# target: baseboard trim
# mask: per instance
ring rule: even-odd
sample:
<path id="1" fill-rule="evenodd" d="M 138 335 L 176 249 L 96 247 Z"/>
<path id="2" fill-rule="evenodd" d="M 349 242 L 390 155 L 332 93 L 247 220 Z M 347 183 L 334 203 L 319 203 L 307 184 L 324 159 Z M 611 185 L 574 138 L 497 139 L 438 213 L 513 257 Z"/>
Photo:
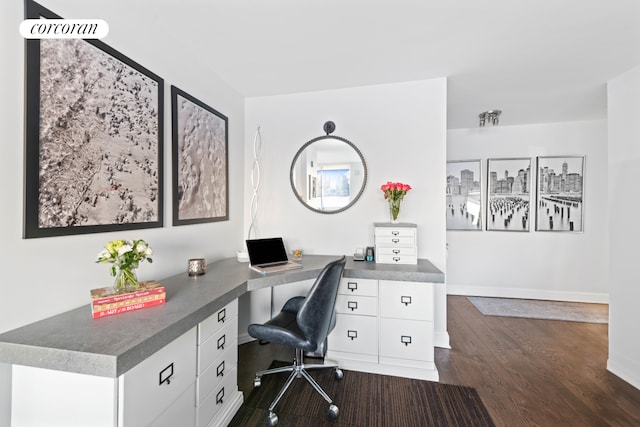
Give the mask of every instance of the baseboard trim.
<path id="1" fill-rule="evenodd" d="M 440 348 L 450 349 L 450 342 L 449 335 L 447 331 L 436 331 L 434 334 L 434 346 Z"/>
<path id="2" fill-rule="evenodd" d="M 508 298 L 534 299 L 573 302 L 596 303 L 609 304 L 609 294 L 601 293 L 548 290 L 521 288 L 506 288 L 474 286 L 458 285 L 453 285 L 447 282 L 447 294 L 452 295 L 475 296 Z"/>
<path id="3" fill-rule="evenodd" d="M 245 334 L 239 334 L 238 339 L 238 344 L 244 344 L 256 340 L 247 333 L 243 333 Z"/>
<path id="4" fill-rule="evenodd" d="M 625 358 L 610 354 L 607 363 L 607 370 L 631 385 L 640 391 L 640 376 L 637 375 L 640 371 L 640 364 Z"/>

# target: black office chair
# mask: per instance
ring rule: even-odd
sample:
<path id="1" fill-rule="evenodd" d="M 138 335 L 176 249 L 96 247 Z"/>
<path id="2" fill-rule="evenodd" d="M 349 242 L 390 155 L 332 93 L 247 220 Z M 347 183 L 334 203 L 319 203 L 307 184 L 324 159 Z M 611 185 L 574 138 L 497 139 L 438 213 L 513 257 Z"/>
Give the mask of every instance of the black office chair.
<path id="1" fill-rule="evenodd" d="M 269 407 L 268 424 L 275 427 L 279 419 L 273 410 L 295 378 L 304 377 L 323 398 L 330 404 L 328 414 L 329 419 L 335 420 L 338 415 L 338 408 L 326 393 L 309 374 L 306 370 L 324 368 L 334 368 L 335 379 L 343 378 L 343 373 L 337 364 L 326 361 L 326 364 L 304 364 L 304 352 L 313 352 L 324 345 L 329 334 L 335 325 L 335 306 L 339 284 L 344 268 L 346 259 L 343 257 L 326 265 L 317 278 L 306 297 L 299 296 L 289 299 L 284 305 L 280 313 L 264 324 L 250 324 L 247 332 L 254 338 L 295 348 L 295 356 L 293 365 L 256 372 L 254 387 L 259 387 L 261 383 L 261 377 L 268 374 L 284 372 L 292 372 L 287 380 Z"/>

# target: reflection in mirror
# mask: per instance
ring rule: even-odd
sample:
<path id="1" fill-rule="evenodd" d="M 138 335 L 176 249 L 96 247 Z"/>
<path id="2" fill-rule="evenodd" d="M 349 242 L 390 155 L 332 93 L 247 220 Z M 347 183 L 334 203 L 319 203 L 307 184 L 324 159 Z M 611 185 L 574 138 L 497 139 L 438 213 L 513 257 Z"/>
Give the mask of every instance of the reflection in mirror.
<path id="1" fill-rule="evenodd" d="M 341 137 L 326 135 L 307 142 L 297 153 L 292 162 L 290 174 L 291 185 L 297 198 L 311 210 L 322 213 L 335 213 L 343 211 L 355 203 L 362 193 L 366 184 L 367 172 L 365 161 L 359 150 L 349 141 Z"/>

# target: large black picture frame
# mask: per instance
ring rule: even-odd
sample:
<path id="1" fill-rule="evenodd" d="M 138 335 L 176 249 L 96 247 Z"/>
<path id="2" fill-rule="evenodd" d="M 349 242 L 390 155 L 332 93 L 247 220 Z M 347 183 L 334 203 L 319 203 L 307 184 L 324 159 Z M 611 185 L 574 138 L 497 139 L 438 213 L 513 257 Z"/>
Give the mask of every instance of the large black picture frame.
<path id="1" fill-rule="evenodd" d="M 25 170 L 24 238 L 32 238 L 163 227 L 163 148 L 164 80 L 128 57 L 98 40 L 62 39 L 27 39 L 26 43 Z M 30 0 L 25 0 L 26 19 L 61 19 L 58 15 Z"/>
<path id="2" fill-rule="evenodd" d="M 228 118 L 224 115 L 186 92 L 172 85 L 171 90 L 172 122 L 173 219 L 173 225 L 185 225 L 229 220 L 228 140 Z"/>

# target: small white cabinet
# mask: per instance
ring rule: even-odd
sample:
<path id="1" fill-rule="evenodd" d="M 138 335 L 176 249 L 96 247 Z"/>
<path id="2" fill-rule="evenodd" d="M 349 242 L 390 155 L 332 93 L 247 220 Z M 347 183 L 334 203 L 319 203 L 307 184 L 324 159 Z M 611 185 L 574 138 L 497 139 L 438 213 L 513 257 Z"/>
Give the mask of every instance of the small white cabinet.
<path id="1" fill-rule="evenodd" d="M 376 263 L 393 264 L 417 264 L 417 225 L 408 223 L 393 224 L 387 223 L 374 223 L 375 256 Z"/>

